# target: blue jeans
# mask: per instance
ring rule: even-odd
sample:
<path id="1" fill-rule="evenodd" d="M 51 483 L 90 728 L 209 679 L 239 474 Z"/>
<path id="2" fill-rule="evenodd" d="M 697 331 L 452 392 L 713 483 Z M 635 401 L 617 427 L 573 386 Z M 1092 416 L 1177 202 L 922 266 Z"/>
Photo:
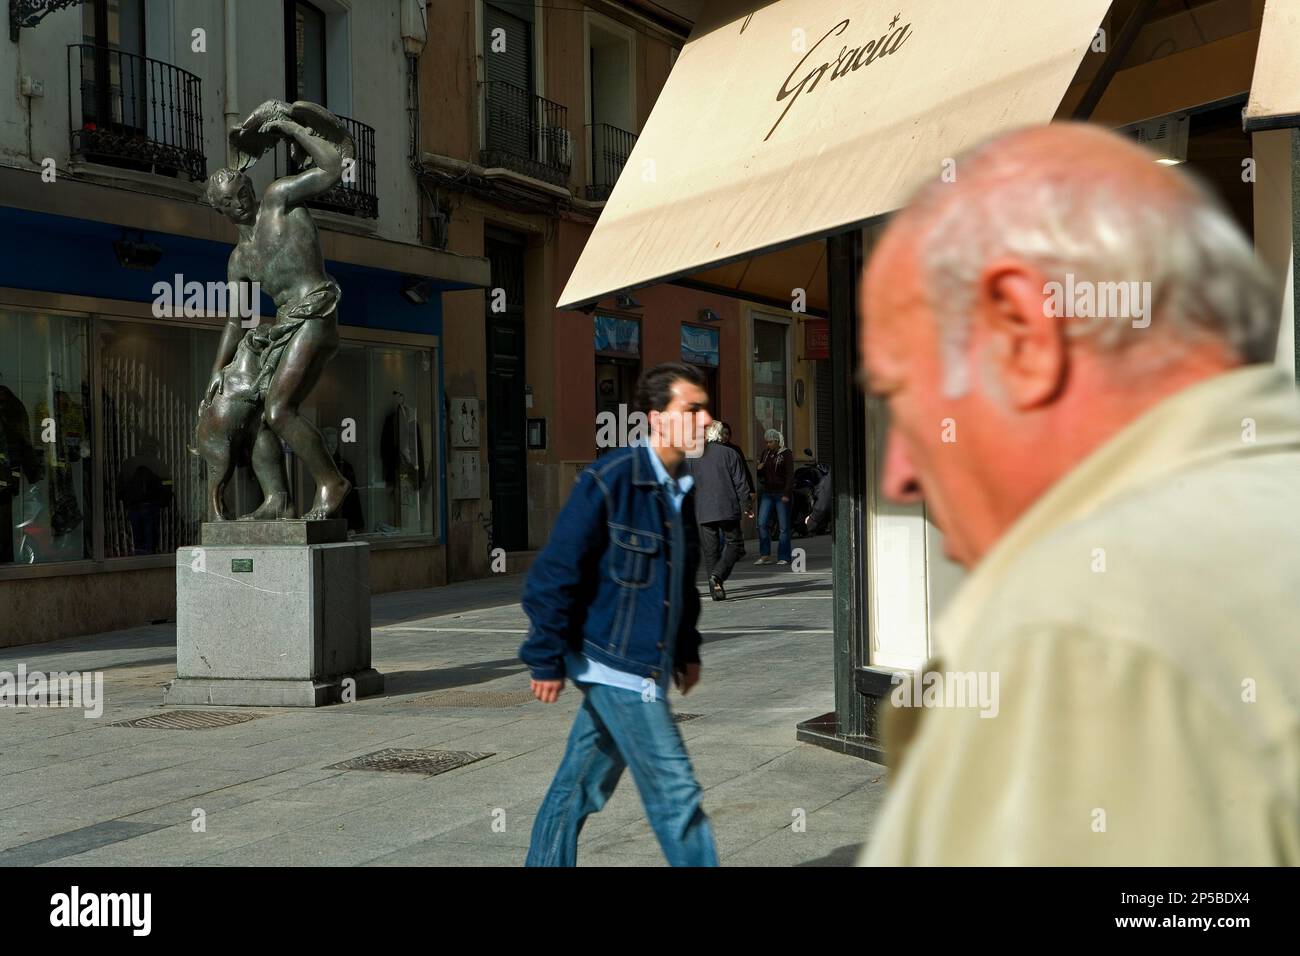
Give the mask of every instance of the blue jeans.
<path id="1" fill-rule="evenodd" d="M 526 866 L 575 866 L 577 840 L 587 816 L 600 810 L 613 792 L 625 767 L 630 767 L 649 820 L 670 866 L 717 866 L 717 859 L 712 829 L 702 807 L 702 789 L 697 782 L 679 732 L 666 700 L 645 701 L 637 691 L 597 684 L 577 684 L 584 697 L 567 744 L 566 752 L 534 822 Z"/>
<path id="2" fill-rule="evenodd" d="M 771 540 L 768 528 L 771 518 L 771 512 L 774 507 L 777 511 L 780 533 L 778 552 L 778 560 L 790 561 L 792 557 L 792 550 L 790 532 L 790 518 L 791 504 L 788 500 L 783 503 L 781 493 L 765 493 L 761 494 L 757 518 L 758 528 L 759 551 L 761 556 L 769 556 L 771 551 Z"/>

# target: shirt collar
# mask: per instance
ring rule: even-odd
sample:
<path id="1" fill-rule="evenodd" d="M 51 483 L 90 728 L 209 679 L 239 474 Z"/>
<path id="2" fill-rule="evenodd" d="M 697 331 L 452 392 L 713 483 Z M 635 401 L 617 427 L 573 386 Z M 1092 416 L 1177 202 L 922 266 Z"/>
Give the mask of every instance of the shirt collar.
<path id="1" fill-rule="evenodd" d="M 648 442 L 644 442 L 643 446 L 648 457 L 658 483 L 672 490 L 673 477 L 669 474 L 659 458 L 650 447 Z M 694 478 L 683 469 L 675 480 L 678 493 L 685 494 L 693 487 Z"/>
<path id="2" fill-rule="evenodd" d="M 1048 489 L 1014 524 L 969 574 L 936 625 L 937 653 L 949 657 L 964 643 L 987 603 L 996 599 L 1001 579 L 1028 549 L 1060 527 L 1089 516 L 1111 502 L 1178 471 L 1213 461 L 1252 455 L 1272 447 L 1300 448 L 1300 409 L 1293 380 L 1275 366 L 1248 365 L 1213 377 L 1168 397 L 1131 422 Z M 1253 442 L 1243 442 L 1244 420 L 1252 420 L 1255 431 Z"/>

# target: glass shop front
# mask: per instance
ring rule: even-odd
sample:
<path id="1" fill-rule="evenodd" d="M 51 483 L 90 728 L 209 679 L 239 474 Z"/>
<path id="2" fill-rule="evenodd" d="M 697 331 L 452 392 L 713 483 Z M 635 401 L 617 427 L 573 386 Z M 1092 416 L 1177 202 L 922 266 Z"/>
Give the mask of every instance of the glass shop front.
<path id="1" fill-rule="evenodd" d="M 210 375 L 219 336 L 218 326 L 10 306 L 0 304 L 0 568 L 91 562 L 101 569 L 196 544 L 206 512 L 204 463 L 193 453 L 195 413 Z M 340 512 L 351 534 L 376 541 L 394 538 L 438 539 L 440 531 L 437 339 L 433 336 L 393 335 L 341 326 L 343 341 L 301 411 L 320 429 L 339 469 L 354 485 Z M 226 495 L 238 514 L 250 512 L 261 499 L 250 471 L 242 468 Z M 312 480 L 286 447 L 286 462 L 301 511 L 315 494 Z"/>

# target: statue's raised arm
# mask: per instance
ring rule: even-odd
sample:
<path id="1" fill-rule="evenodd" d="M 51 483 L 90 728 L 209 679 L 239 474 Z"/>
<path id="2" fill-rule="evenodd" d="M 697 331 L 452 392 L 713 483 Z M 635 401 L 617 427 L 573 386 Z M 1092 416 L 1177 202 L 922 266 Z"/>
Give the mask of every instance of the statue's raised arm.
<path id="1" fill-rule="evenodd" d="M 340 182 L 355 159 L 355 143 L 340 119 L 319 105 L 303 101 L 291 103 L 271 99 L 257 107 L 244 121 L 230 131 L 230 142 L 240 156 L 240 170 L 246 169 L 279 140 L 287 141 L 292 164 L 302 167 L 300 171 L 277 179 L 264 193 L 264 201 L 291 206 L 300 204 L 328 190 Z"/>

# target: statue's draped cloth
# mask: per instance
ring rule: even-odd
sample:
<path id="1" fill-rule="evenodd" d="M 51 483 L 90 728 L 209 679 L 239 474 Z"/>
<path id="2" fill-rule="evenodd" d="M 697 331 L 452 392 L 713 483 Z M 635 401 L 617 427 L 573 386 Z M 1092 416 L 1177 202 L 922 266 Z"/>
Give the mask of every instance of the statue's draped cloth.
<path id="1" fill-rule="evenodd" d="M 251 381 L 236 384 L 237 393 L 231 396 L 259 404 L 264 403 L 269 386 L 284 353 L 303 324 L 310 321 L 336 320 L 341 291 L 336 281 L 327 277 L 304 296 L 279 308 L 274 323 L 258 326 L 248 331 L 240 342 L 230 368 L 256 368 L 256 374 Z M 231 383 L 228 376 L 223 385 L 223 394 L 232 394 L 224 385 Z"/>

